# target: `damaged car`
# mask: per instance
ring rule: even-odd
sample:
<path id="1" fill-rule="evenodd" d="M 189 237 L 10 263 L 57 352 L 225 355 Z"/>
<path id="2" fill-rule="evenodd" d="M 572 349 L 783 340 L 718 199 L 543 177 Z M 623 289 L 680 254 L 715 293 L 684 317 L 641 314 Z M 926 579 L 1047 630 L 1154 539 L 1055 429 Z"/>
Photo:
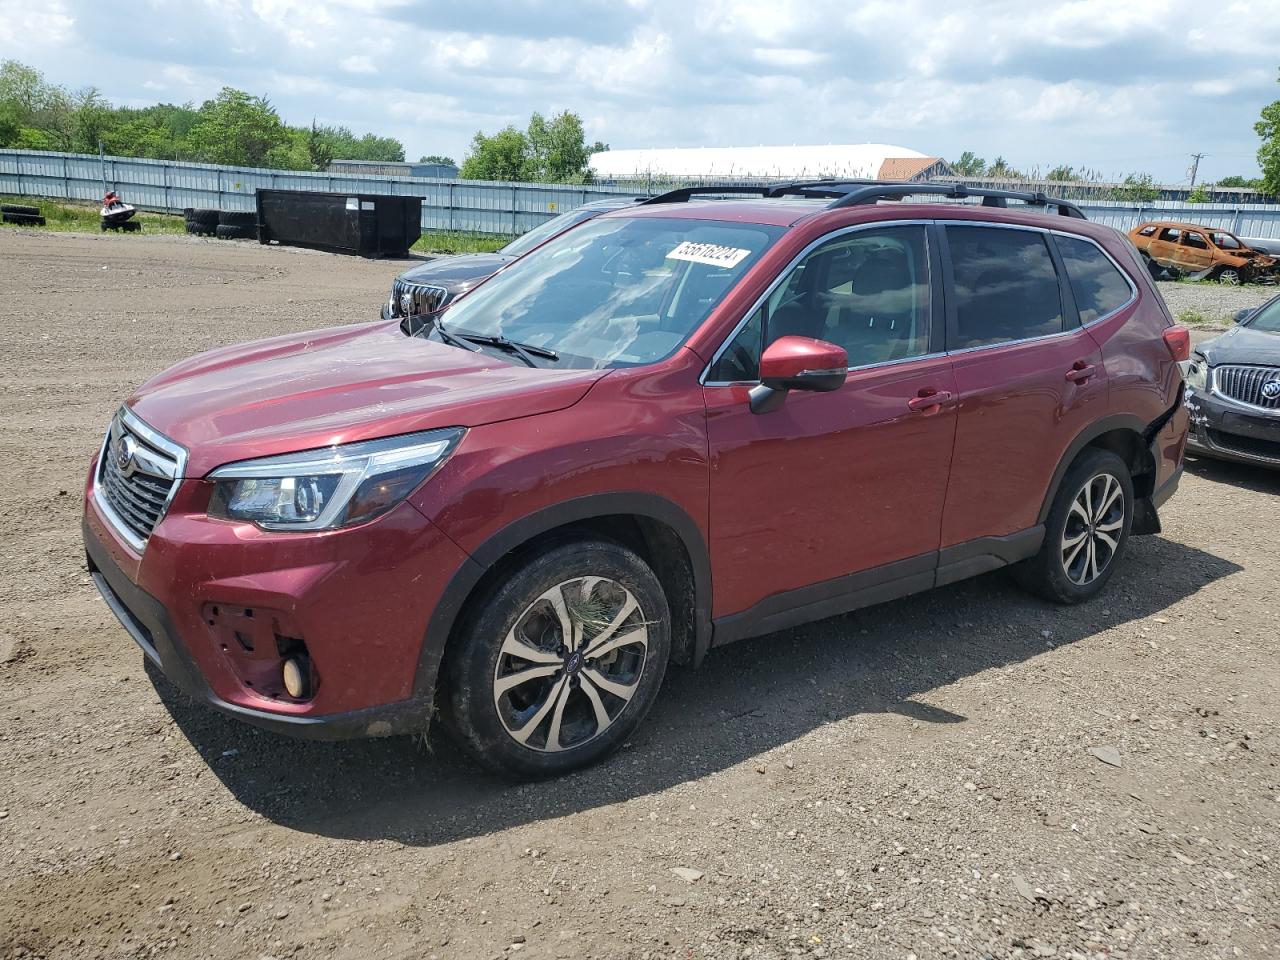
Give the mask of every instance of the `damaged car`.
<path id="1" fill-rule="evenodd" d="M 1155 279 L 1209 279 L 1231 285 L 1254 282 L 1275 283 L 1278 277 L 1276 258 L 1246 245 L 1230 231 L 1200 225 L 1150 220 L 1129 231 L 1129 237 L 1141 254 Z"/>
<path id="2" fill-rule="evenodd" d="M 1245 310 L 1236 315 L 1237 327 L 1200 345 L 1189 360 L 1186 378 L 1186 404 L 1192 425 L 1188 437 L 1189 453 L 1280 469 L 1280 295 L 1253 311 Z"/>

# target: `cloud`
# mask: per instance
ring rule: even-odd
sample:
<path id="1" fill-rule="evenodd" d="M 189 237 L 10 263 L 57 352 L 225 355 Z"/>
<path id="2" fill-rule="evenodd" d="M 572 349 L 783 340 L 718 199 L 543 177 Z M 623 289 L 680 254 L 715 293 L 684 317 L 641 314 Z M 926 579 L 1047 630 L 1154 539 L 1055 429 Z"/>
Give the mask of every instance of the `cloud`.
<path id="1" fill-rule="evenodd" d="M 0 0 L 0 22 L 20 25 L 21 47 L 0 36 L 0 56 L 25 60 L 69 87 L 94 85 L 115 102 L 202 101 L 226 84 L 268 96 L 292 123 L 333 123 L 401 138 L 411 156 L 434 152 L 463 157 L 473 132 L 525 124 L 531 111 L 574 110 L 584 118 L 587 136 L 619 147 L 887 142 L 953 158 L 965 150 L 1044 170 L 1061 162 L 1117 176 L 1144 170 L 1168 181 L 1182 179 L 1190 152 L 1203 152 L 1202 177 L 1253 172 L 1257 141 L 1252 129 L 1262 105 L 1279 97 L 1280 19 L 1258 12 L 1277 0 L 1224 0 L 1211 22 L 1248 25 L 1235 30 L 1206 26 L 1196 0 L 1160 0 L 1137 6 L 1097 0 L 973 0 L 960 7 L 942 0 L 704 0 L 696 5 L 666 0 L 149 0 L 146 13 L 121 24 L 119 10 L 97 0 Z"/>

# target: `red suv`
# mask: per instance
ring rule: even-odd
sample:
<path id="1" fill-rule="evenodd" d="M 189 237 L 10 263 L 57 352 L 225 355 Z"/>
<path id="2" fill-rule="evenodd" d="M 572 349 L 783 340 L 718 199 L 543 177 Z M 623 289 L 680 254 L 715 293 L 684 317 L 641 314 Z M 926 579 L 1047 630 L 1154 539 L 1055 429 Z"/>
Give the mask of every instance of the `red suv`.
<path id="1" fill-rule="evenodd" d="M 137 390 L 115 417 L 87 481 L 83 527 L 90 571 L 108 603 L 148 656 L 178 686 L 217 709 L 273 730 L 330 738 L 422 732 L 436 708 L 477 761 L 515 777 L 559 774 L 616 750 L 653 705 L 669 661 L 696 665 L 713 647 L 1011 566 L 1023 583 L 1056 603 L 1087 600 L 1109 580 L 1130 535 L 1159 531 L 1156 509 L 1177 487 L 1188 425 L 1180 366 L 1189 348 L 1124 235 L 1086 221 L 1072 205 L 1040 196 L 920 185 L 816 182 L 714 192 L 753 197 L 705 199 L 685 189 L 585 223 L 508 266 L 438 316 L 354 325 L 217 350 L 180 363 Z M 883 202 L 928 193 L 983 203 Z"/>

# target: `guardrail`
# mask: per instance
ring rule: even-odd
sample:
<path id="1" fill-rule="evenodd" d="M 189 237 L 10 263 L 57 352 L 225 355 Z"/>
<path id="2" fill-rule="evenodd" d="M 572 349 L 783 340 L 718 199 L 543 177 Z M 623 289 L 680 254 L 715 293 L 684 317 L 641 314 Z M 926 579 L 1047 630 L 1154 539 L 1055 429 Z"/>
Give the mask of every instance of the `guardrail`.
<path id="1" fill-rule="evenodd" d="M 119 191 L 126 201 L 143 209 L 177 213 L 187 206 L 252 211 L 258 187 L 337 193 L 415 196 L 423 199 L 422 230 L 515 236 L 562 212 L 594 199 L 642 196 L 644 192 L 605 186 L 492 182 L 285 171 L 171 161 L 5 149 L 0 151 L 0 194 L 91 201 L 99 200 L 108 186 Z M 1280 204 L 1201 204 L 1173 201 L 1132 202 L 1075 200 L 1090 219 L 1126 231 L 1144 220 L 1191 221 L 1249 238 L 1280 240 Z"/>

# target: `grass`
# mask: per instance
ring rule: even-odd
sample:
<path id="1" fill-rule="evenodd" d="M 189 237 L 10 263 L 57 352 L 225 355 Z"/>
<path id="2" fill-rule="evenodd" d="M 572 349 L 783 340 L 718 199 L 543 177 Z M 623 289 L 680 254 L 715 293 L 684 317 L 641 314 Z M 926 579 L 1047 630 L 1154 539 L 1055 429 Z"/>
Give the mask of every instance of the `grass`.
<path id="1" fill-rule="evenodd" d="M 69 201 L 43 199 L 30 197 L 6 197 L 0 197 L 0 202 L 37 206 L 46 220 L 45 227 L 36 227 L 23 224 L 0 223 L 4 228 L 42 230 L 61 232 L 100 232 L 100 215 L 101 205 L 97 203 L 77 203 Z M 184 218 L 180 216 L 139 211 L 133 218 L 143 224 L 142 233 L 161 234 L 176 234 L 185 232 Z"/>
<path id="2" fill-rule="evenodd" d="M 488 253 L 494 252 L 511 241 L 510 237 L 471 234 L 458 232 L 433 231 L 424 233 L 411 248 L 414 252 L 436 254 Z"/>
<path id="3" fill-rule="evenodd" d="M 1177 316 L 1177 321 L 1183 325 L 1190 326 L 1225 327 L 1231 324 L 1231 318 L 1226 315 L 1219 315 L 1207 314 L 1197 309 L 1184 309 Z"/>

